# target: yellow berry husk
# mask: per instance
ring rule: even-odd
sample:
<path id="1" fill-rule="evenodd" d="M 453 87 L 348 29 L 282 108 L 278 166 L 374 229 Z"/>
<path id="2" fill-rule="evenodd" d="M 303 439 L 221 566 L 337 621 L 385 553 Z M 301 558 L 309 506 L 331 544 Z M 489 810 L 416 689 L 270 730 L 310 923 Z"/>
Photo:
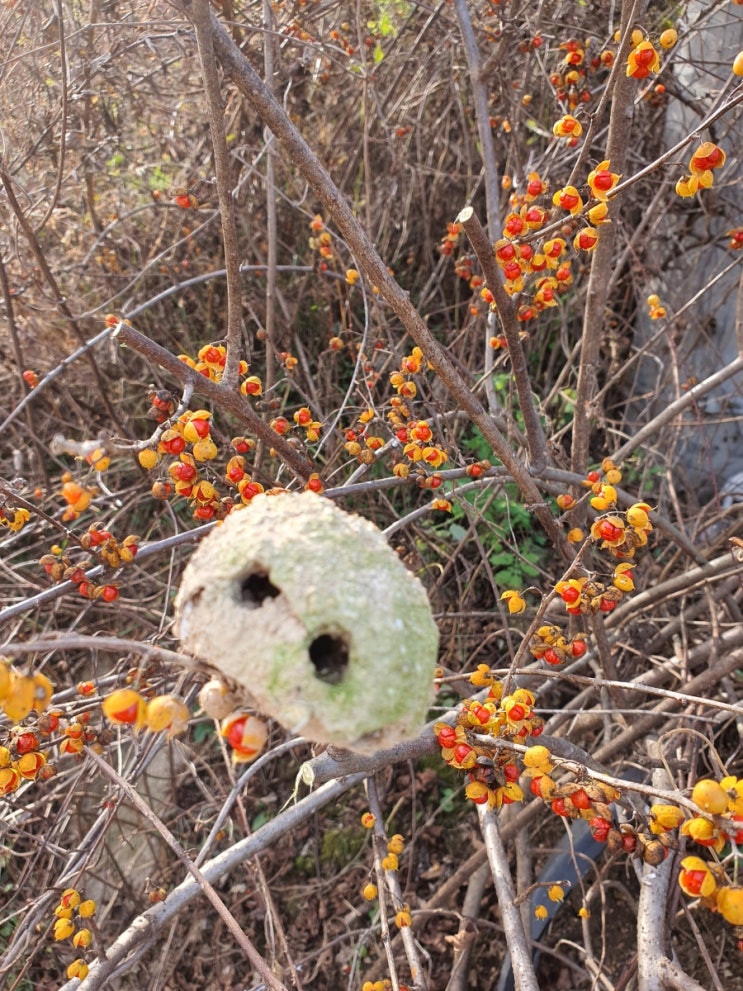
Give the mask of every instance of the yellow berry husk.
<path id="1" fill-rule="evenodd" d="M 10 766 L 0 770 L 0 796 L 7 795 L 17 790 L 23 780 L 22 776 L 14 766 Z"/>
<path id="2" fill-rule="evenodd" d="M 691 797 L 693 802 L 702 810 L 712 815 L 724 813 L 727 809 L 728 797 L 725 791 L 718 782 L 711 779 L 701 779 L 695 784 Z"/>
<path id="3" fill-rule="evenodd" d="M 698 816 L 685 821 L 681 827 L 681 834 L 690 836 L 693 841 L 702 843 L 706 845 L 715 837 L 716 832 L 716 828 L 712 820 Z"/>
<path id="4" fill-rule="evenodd" d="M 85 961 L 79 958 L 71 962 L 66 969 L 66 974 L 69 979 L 77 978 L 83 980 L 87 975 L 89 971 L 89 967 Z"/>
<path id="5" fill-rule="evenodd" d="M 60 907 L 73 909 L 78 906 L 79 906 L 81 899 L 79 892 L 74 888 L 66 888 L 63 892 L 60 898 Z"/>
<path id="6" fill-rule="evenodd" d="M 368 883 L 362 890 L 362 894 L 365 900 L 369 901 L 373 901 L 377 897 L 378 889 L 376 885 L 372 883 Z"/>
<path id="7" fill-rule="evenodd" d="M 540 745 L 529 747 L 523 754 L 523 762 L 526 768 L 542 768 L 546 771 L 552 770 L 550 751 L 544 746 Z"/>
<path id="8" fill-rule="evenodd" d="M 404 849 L 404 840 L 403 836 L 399 834 L 395 834 L 388 842 L 387 847 L 388 852 L 393 854 L 400 855 Z"/>
<path id="9" fill-rule="evenodd" d="M 83 918 L 91 918 L 96 913 L 96 902 L 92 899 L 86 899 L 77 906 L 78 915 Z"/>
<path id="10" fill-rule="evenodd" d="M 192 453 L 195 460 L 201 462 L 213 460 L 218 455 L 218 449 L 216 445 L 210 437 L 206 437 L 193 444 Z"/>
<path id="11" fill-rule="evenodd" d="M 167 730 L 169 738 L 183 732 L 187 729 L 190 714 L 188 708 L 183 701 L 172 695 L 162 695 L 151 699 L 147 704 L 145 715 L 146 728 L 155 733 Z"/>
<path id="12" fill-rule="evenodd" d="M 19 723 L 29 714 L 34 707 L 35 699 L 35 686 L 32 678 L 11 670 L 10 675 L 10 683 L 7 696 L 3 701 L 2 707 L 9 720 L 14 723 Z"/>
<path id="13" fill-rule="evenodd" d="M 684 814 L 681 809 L 673 805 L 665 804 L 656 804 L 650 807 L 650 831 L 656 835 L 676 828 L 680 825 L 684 818 Z"/>
<path id="14" fill-rule="evenodd" d="M 59 918 L 55 923 L 53 929 L 53 936 L 56 941 L 62 941 L 70 937 L 75 931 L 74 923 L 70 919 L 64 918 Z"/>
<path id="15" fill-rule="evenodd" d="M 724 918 L 731 924 L 737 926 L 743 926 L 743 887 L 737 886 L 723 886 L 717 891 L 716 898 L 716 903 L 717 909 Z"/>
<path id="16" fill-rule="evenodd" d="M 125 688 L 115 691 L 104 699 L 101 706 L 104 715 L 109 721 L 119 725 L 126 724 L 139 728 L 144 724 L 146 705 L 144 698 L 133 689 Z"/>
<path id="17" fill-rule="evenodd" d="M 90 930 L 85 928 L 79 930 L 74 936 L 72 941 L 75 948 L 84 948 L 90 945 L 92 941 L 92 934 Z"/>

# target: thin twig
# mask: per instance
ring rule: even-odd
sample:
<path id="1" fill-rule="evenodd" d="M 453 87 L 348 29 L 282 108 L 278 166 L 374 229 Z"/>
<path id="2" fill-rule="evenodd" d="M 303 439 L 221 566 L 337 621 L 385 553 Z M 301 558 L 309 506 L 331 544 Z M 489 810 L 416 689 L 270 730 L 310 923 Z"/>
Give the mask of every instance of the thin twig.
<path id="1" fill-rule="evenodd" d="M 135 918 L 108 948 L 105 958 L 94 961 L 87 976 L 81 984 L 75 978 L 62 985 L 59 991 L 97 991 L 108 979 L 126 972 L 139 946 L 148 941 L 201 894 L 202 890 L 194 875 L 189 875 L 171 891 L 163 902 L 157 903 Z M 310 795 L 285 809 L 280 815 L 204 864 L 201 873 L 208 884 L 212 885 L 251 857 L 276 844 L 293 829 L 363 780 L 364 775 L 356 775 L 328 783 Z"/>
<path id="2" fill-rule="evenodd" d="M 592 256 L 583 321 L 579 367 L 575 398 L 571 458 L 571 468 L 578 472 L 586 470 L 588 465 L 592 421 L 599 415 L 595 405 L 598 385 L 601 345 L 603 339 L 608 287 L 613 266 L 616 234 L 616 224 L 602 226 L 598 243 Z M 633 114 L 633 96 L 635 80 L 618 71 L 614 79 L 606 155 L 614 169 L 621 173 L 624 169 L 630 144 L 629 139 Z M 633 19 L 641 15 L 645 6 L 644 0 L 624 0 L 621 23 L 623 33 L 630 32 Z M 584 505 L 575 515 L 576 523 L 584 519 L 586 510 Z"/>
<path id="3" fill-rule="evenodd" d="M 500 271 L 495 261 L 491 243 L 472 207 L 465 207 L 457 218 L 468 237 L 482 267 L 487 286 L 492 293 L 497 311 L 507 342 L 512 374 L 515 383 L 527 439 L 531 473 L 537 474 L 544 469 L 548 461 L 547 442 L 534 399 L 526 357 L 519 331 L 515 308 L 505 289 Z"/>
<path id="4" fill-rule="evenodd" d="M 381 862 L 386 853 L 387 839 L 384 828 L 384 818 L 374 778 L 370 776 L 365 783 L 370 812 L 375 816 L 374 831 L 374 857 L 375 871 L 379 882 L 378 887 L 380 907 L 380 919 L 381 933 L 393 987 L 393 991 L 398 991 L 400 985 L 397 977 L 385 904 L 384 892 L 385 886 L 392 898 L 394 913 L 403 908 L 404 902 L 398 872 L 384 869 Z M 408 962 L 414 987 L 424 991 L 428 987 L 417 944 L 412 928 L 406 925 L 399 930 L 400 936 Z"/>
<path id="5" fill-rule="evenodd" d="M 569 547 L 549 508 L 543 501 L 524 464 L 516 456 L 478 399 L 471 391 L 451 360 L 446 350 L 437 340 L 411 303 L 409 296 L 394 279 L 352 211 L 311 148 L 239 49 L 212 14 L 215 51 L 225 73 L 249 101 L 266 125 L 272 130 L 287 156 L 304 177 L 347 242 L 369 283 L 376 287 L 418 345 L 459 408 L 464 410 L 511 474 L 527 503 L 539 519 L 554 546 L 568 554 Z"/>
<path id="6" fill-rule="evenodd" d="M 227 306 L 226 363 L 221 384 L 227 389 L 234 389 L 238 381 L 241 353 L 241 301 L 240 258 L 234 204 L 230 181 L 230 158 L 228 153 L 224 123 L 224 115 L 212 36 L 209 0 L 192 0 L 192 14 L 203 77 L 215 167 L 215 176 L 219 205 L 226 272 Z"/>
<path id="7" fill-rule="evenodd" d="M 507 943 L 512 959 L 515 991 L 540 991 L 533 965 L 529 940 L 525 933 L 519 908 L 515 904 L 515 892 L 504 845 L 500 832 L 497 812 L 483 805 L 477 807 L 481 830 L 494 883 Z"/>

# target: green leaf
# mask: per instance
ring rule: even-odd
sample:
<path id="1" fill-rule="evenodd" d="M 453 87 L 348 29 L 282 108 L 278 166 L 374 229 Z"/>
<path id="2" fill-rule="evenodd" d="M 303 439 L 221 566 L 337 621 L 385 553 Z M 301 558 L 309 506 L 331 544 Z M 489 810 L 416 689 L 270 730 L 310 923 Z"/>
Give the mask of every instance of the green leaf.
<path id="1" fill-rule="evenodd" d="M 468 529 L 457 523 L 451 523 L 449 527 L 449 532 L 452 538 L 457 541 L 461 541 L 467 536 Z"/>

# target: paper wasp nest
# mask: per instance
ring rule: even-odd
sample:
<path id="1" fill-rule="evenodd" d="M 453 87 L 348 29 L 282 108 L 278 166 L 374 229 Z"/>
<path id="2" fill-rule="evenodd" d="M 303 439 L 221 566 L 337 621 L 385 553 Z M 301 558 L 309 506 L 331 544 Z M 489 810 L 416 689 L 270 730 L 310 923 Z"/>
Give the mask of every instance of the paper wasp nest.
<path id="1" fill-rule="evenodd" d="M 327 498 L 306 492 L 256 497 L 247 508 L 232 513 L 202 541 L 187 566 L 176 600 L 176 631 L 186 651 L 239 685 L 254 708 L 276 719 L 286 728 L 313 740 L 368 754 L 416 736 L 423 727 L 432 696 L 432 681 L 437 658 L 438 633 L 423 584 L 410 574 L 373 523 L 339 509 Z"/>

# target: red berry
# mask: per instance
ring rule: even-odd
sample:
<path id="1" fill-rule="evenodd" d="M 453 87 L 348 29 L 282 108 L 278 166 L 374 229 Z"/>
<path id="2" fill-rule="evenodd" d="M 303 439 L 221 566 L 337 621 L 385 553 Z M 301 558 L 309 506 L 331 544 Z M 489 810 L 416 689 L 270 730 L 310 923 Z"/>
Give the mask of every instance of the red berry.
<path id="1" fill-rule="evenodd" d="M 562 591 L 561 597 L 565 603 L 572 604 L 577 602 L 580 597 L 580 590 L 573 586 L 569 586 Z"/>
<path id="2" fill-rule="evenodd" d="M 459 743 L 454 749 L 453 759 L 458 764 L 462 764 L 472 752 L 472 747 L 465 743 Z"/>
<path id="3" fill-rule="evenodd" d="M 134 724 L 137 720 L 139 713 L 139 702 L 135 702 L 128 707 L 112 714 L 112 715 L 116 722 L 127 724 Z"/>
<path id="4" fill-rule="evenodd" d="M 544 660 L 548 663 L 552 665 L 559 665 L 562 661 L 559 655 L 550 647 L 543 655 Z"/>
<path id="5" fill-rule="evenodd" d="M 589 823 L 589 827 L 594 838 L 599 842 L 605 842 L 608 837 L 609 830 L 611 829 L 611 823 L 603 817 L 597 816 L 591 819 Z"/>
<path id="6" fill-rule="evenodd" d="M 597 172 L 592 183 L 600 190 L 605 191 L 611 189 L 614 181 L 611 173 L 606 170 L 604 170 Z"/>
<path id="7" fill-rule="evenodd" d="M 552 811 L 557 815 L 565 817 L 568 815 L 565 804 L 565 799 L 561 797 L 558 797 L 552 800 L 551 805 Z"/>
<path id="8" fill-rule="evenodd" d="M 571 652 L 573 657 L 578 658 L 584 655 L 587 649 L 587 645 L 585 641 L 581 640 L 574 640 L 571 645 Z"/>
<path id="9" fill-rule="evenodd" d="M 456 745 L 457 739 L 456 730 L 452 727 L 447 727 L 440 730 L 437 736 L 438 743 L 442 747 L 452 747 Z"/>
<path id="10" fill-rule="evenodd" d="M 615 525 L 609 520 L 602 520 L 599 525 L 598 530 L 600 536 L 607 541 L 614 541 L 620 539 L 623 534 L 623 529 L 620 527 Z"/>
<path id="11" fill-rule="evenodd" d="M 100 597 L 106 602 L 114 602 L 119 596 L 119 591 L 117 587 L 109 584 L 104 586 Z"/>
<path id="12" fill-rule="evenodd" d="M 186 442 L 184 438 L 179 435 L 177 435 L 168 441 L 163 441 L 162 445 L 166 452 L 172 454 L 180 454 L 186 449 Z"/>
<path id="13" fill-rule="evenodd" d="M 18 735 L 15 742 L 15 748 L 18 754 L 22 755 L 39 749 L 39 742 L 35 733 L 28 731 Z"/>
<path id="14" fill-rule="evenodd" d="M 588 795 L 583 788 L 580 788 L 570 795 L 570 801 L 574 807 L 583 810 L 590 808 L 591 804 L 591 801 Z"/>

